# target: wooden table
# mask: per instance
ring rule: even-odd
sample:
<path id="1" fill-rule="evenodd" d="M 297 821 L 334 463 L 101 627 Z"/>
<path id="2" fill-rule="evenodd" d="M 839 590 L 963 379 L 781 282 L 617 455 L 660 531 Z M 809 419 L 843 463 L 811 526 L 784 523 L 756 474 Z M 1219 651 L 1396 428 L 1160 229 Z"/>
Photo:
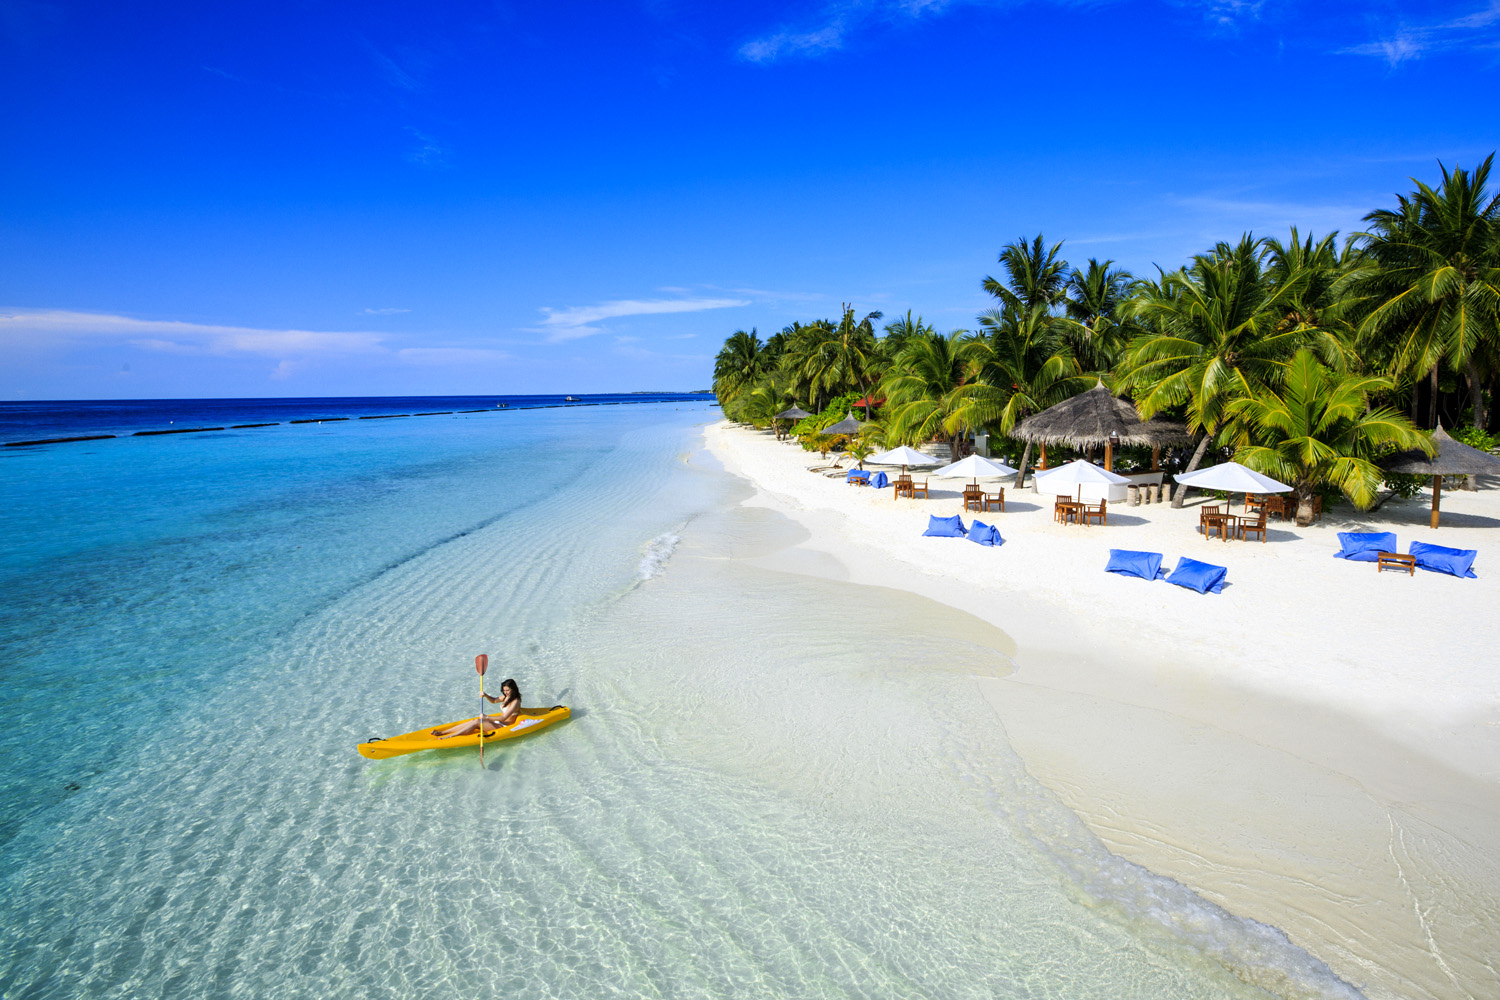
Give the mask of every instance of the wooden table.
<path id="1" fill-rule="evenodd" d="M 1377 573 L 1387 568 L 1404 569 L 1413 577 L 1416 566 L 1415 556 L 1391 552 L 1377 552 Z"/>
<path id="2" fill-rule="evenodd" d="M 898 499 L 904 496 L 914 498 L 915 490 L 915 484 L 910 480 L 898 479 L 892 483 L 894 494 L 893 499 Z"/>
<path id="3" fill-rule="evenodd" d="M 1205 539 L 1208 538 L 1210 530 L 1217 526 L 1222 540 L 1227 541 L 1231 537 L 1230 529 L 1237 529 L 1238 516 L 1226 513 L 1203 513 L 1201 517 Z"/>

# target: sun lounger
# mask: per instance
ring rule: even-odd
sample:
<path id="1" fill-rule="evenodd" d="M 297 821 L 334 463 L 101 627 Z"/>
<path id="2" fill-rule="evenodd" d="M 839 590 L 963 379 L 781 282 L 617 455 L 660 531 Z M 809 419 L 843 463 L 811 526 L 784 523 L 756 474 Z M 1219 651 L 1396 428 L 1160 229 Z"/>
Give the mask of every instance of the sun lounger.
<path id="1" fill-rule="evenodd" d="M 1176 567 L 1166 578 L 1167 582 L 1193 590 L 1201 594 L 1221 592 L 1227 578 L 1227 568 L 1201 562 L 1185 557 L 1181 557 Z"/>
<path id="2" fill-rule="evenodd" d="M 928 528 L 923 532 L 923 536 L 946 537 L 964 537 L 968 530 L 964 525 L 960 515 L 942 517 L 935 515 L 930 515 Z"/>
<path id="3" fill-rule="evenodd" d="M 982 545 L 997 547 L 1005 543 L 996 527 L 984 523 L 976 519 L 972 524 L 967 536 L 969 540 Z"/>
<path id="4" fill-rule="evenodd" d="M 1151 581 L 1164 578 L 1168 575 L 1161 567 L 1163 556 L 1159 553 L 1129 550 L 1111 549 L 1109 559 L 1104 571 L 1125 576 L 1132 576 Z"/>
<path id="5" fill-rule="evenodd" d="M 1415 541 L 1410 544 L 1409 553 L 1415 558 L 1417 567 L 1434 572 L 1444 573 L 1462 578 L 1477 578 L 1471 567 L 1477 556 L 1477 550 L 1464 550 Z"/>
<path id="6" fill-rule="evenodd" d="M 1338 537 L 1341 547 L 1340 551 L 1334 554 L 1336 558 L 1352 561 L 1377 561 L 1379 552 L 1397 552 L 1397 535 L 1391 532 L 1339 532 Z"/>

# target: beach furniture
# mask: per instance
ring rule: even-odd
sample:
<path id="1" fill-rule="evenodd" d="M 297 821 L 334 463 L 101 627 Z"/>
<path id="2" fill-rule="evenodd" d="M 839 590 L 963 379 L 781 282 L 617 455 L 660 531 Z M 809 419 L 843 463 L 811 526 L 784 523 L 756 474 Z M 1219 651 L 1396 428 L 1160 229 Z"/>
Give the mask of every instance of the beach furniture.
<path id="1" fill-rule="evenodd" d="M 911 481 L 909 494 L 914 500 L 919 492 L 925 498 L 929 498 L 929 480 L 924 480 L 919 483 Z"/>
<path id="2" fill-rule="evenodd" d="M 983 500 L 984 493 L 976 486 L 970 485 L 965 485 L 963 492 L 963 504 L 965 510 L 982 510 Z"/>
<path id="3" fill-rule="evenodd" d="M 996 527 L 984 523 L 976 519 L 972 524 L 967 536 L 969 540 L 979 544 L 993 547 L 1001 545 L 1005 542 Z"/>
<path id="4" fill-rule="evenodd" d="M 1130 550 L 1111 549 L 1105 571 L 1121 575 L 1138 577 L 1150 581 L 1163 578 L 1168 574 L 1161 567 L 1163 556 L 1159 553 Z"/>
<path id="5" fill-rule="evenodd" d="M 1248 535 L 1258 533 L 1262 542 L 1266 542 L 1267 526 L 1267 514 L 1265 509 L 1261 509 L 1256 518 L 1242 517 L 1237 518 L 1237 535 L 1244 540 L 1248 540 Z"/>
<path id="6" fill-rule="evenodd" d="M 1403 569 L 1407 571 L 1410 576 L 1414 576 L 1416 565 L 1416 559 L 1413 555 L 1382 551 L 1376 554 L 1377 572 L 1381 572 L 1387 568 Z"/>
<path id="7" fill-rule="evenodd" d="M 1351 561 L 1376 561 L 1381 553 L 1394 553 L 1397 549 L 1397 535 L 1391 532 L 1339 532 L 1338 537 L 1341 547 L 1334 557 Z"/>
<path id="8" fill-rule="evenodd" d="M 1082 523 L 1086 525 L 1091 521 L 1097 521 L 1101 526 L 1107 524 L 1107 500 L 1102 500 L 1097 504 L 1084 504 L 1082 510 Z"/>
<path id="9" fill-rule="evenodd" d="M 864 486 L 869 484 L 871 474 L 868 470 L 854 469 L 847 472 L 846 479 L 846 483 Z"/>
<path id="10" fill-rule="evenodd" d="M 955 515 L 944 517 L 930 514 L 928 528 L 923 532 L 923 536 L 944 537 L 963 537 L 968 533 L 960 515 Z"/>
<path id="11" fill-rule="evenodd" d="M 992 508 L 1004 513 L 1005 507 L 1005 491 L 1003 487 L 996 493 L 990 493 L 986 492 L 982 494 L 983 499 L 981 509 L 985 512 L 989 512 Z"/>
<path id="12" fill-rule="evenodd" d="M 1216 594 L 1221 592 L 1227 578 L 1227 568 L 1205 563 L 1186 557 L 1181 557 L 1177 565 L 1166 578 L 1167 582 L 1204 594 L 1211 592 Z"/>
<path id="13" fill-rule="evenodd" d="M 1471 567 L 1477 556 L 1477 550 L 1464 550 L 1415 541 L 1409 546 L 1409 553 L 1415 560 L 1417 567 L 1462 578 L 1477 578 Z"/>
<path id="14" fill-rule="evenodd" d="M 876 472 L 869 478 L 869 485 L 877 489 L 884 489 L 888 484 L 888 478 L 885 472 Z"/>
<path id="15" fill-rule="evenodd" d="M 1290 492 L 1292 487 L 1258 473 L 1238 463 L 1231 461 L 1175 476 L 1176 483 L 1202 489 L 1246 494 L 1248 508 L 1250 494 L 1261 495 Z"/>

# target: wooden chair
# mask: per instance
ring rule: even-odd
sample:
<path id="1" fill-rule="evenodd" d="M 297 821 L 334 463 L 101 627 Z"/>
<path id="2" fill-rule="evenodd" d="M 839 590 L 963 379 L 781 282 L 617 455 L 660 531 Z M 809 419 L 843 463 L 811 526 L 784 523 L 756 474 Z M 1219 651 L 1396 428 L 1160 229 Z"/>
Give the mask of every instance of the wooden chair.
<path id="1" fill-rule="evenodd" d="M 1107 500 L 1102 500 L 1096 505 L 1084 505 L 1082 511 L 1082 523 L 1086 525 L 1091 520 L 1097 520 L 1101 526 L 1107 524 Z"/>
<path id="2" fill-rule="evenodd" d="M 1067 511 L 1067 502 L 1065 498 L 1061 496 L 1056 496 L 1054 502 L 1054 520 L 1059 523 L 1065 523 Z"/>
<path id="3" fill-rule="evenodd" d="M 971 485 L 965 485 L 963 492 L 963 502 L 965 511 L 971 510 L 982 511 L 984 495 L 977 486 Z"/>
<path id="4" fill-rule="evenodd" d="M 1248 534 L 1258 533 L 1262 542 L 1266 542 L 1267 524 L 1267 512 L 1263 507 L 1259 512 L 1258 518 L 1253 520 L 1243 517 L 1238 519 L 1237 532 L 1240 538 L 1248 540 Z"/>
<path id="5" fill-rule="evenodd" d="M 924 480 L 920 483 L 912 481 L 910 485 L 910 495 L 914 500 L 919 492 L 925 498 L 929 498 L 929 480 Z"/>
<path id="6" fill-rule="evenodd" d="M 987 493 L 983 493 L 981 511 L 988 512 L 993 506 L 1001 512 L 1005 511 L 1005 491 L 1003 487 L 995 494 Z"/>
<path id="7" fill-rule="evenodd" d="M 1213 531 L 1217 531 L 1221 540 L 1227 541 L 1231 536 L 1227 527 L 1234 524 L 1237 520 L 1234 515 L 1222 512 L 1209 512 L 1201 515 L 1203 535 L 1207 541 Z"/>
<path id="8" fill-rule="evenodd" d="M 1224 511 L 1224 507 L 1220 505 L 1205 505 L 1199 508 L 1200 516 L 1200 529 L 1207 538 L 1209 518 L 1221 515 Z"/>

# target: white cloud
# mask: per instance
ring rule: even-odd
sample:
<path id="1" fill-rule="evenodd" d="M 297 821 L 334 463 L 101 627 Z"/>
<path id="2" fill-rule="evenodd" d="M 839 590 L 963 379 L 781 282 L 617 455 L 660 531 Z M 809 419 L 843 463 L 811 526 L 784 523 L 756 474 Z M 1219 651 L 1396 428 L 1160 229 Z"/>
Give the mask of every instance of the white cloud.
<path id="1" fill-rule="evenodd" d="M 397 358 L 404 363 L 435 366 L 462 365 L 469 366 L 501 363 L 511 359 L 512 355 L 501 350 L 484 348 L 438 347 L 436 348 L 403 348 L 395 352 Z"/>
<path id="2" fill-rule="evenodd" d="M 739 54 L 745 60 L 758 63 L 772 62 L 785 55 L 800 55 L 815 56 L 842 48 L 846 26 L 843 18 L 836 18 L 833 22 L 814 30 L 798 32 L 794 31 L 783 31 L 747 42 L 740 47 Z"/>
<path id="3" fill-rule="evenodd" d="M 544 316 L 540 330 L 549 342 L 557 342 L 583 338 L 604 332 L 602 328 L 592 325 L 605 320 L 629 316 L 670 314 L 747 306 L 750 301 L 739 299 L 700 298 L 694 299 L 650 300 L 617 300 L 593 306 L 570 307 L 561 309 L 546 307 L 541 309 Z"/>
<path id="4" fill-rule="evenodd" d="M 40 346 L 82 341 L 112 341 L 126 343 L 145 350 L 189 354 L 230 355 L 261 355 L 283 358 L 289 355 L 370 353 L 380 351 L 384 335 L 366 332 L 328 332 L 291 329 L 264 329 L 170 321 L 136 319 L 124 316 L 57 310 L 0 312 L 0 334 L 8 340 Z"/>
<path id="5" fill-rule="evenodd" d="M 1500 44 L 1500 0 L 1492 0 L 1488 5 L 1464 16 L 1425 24 L 1401 24 L 1374 41 L 1339 49 L 1340 54 L 1362 55 L 1382 59 L 1393 70 L 1402 64 L 1437 52 L 1468 49 L 1496 49 Z"/>

